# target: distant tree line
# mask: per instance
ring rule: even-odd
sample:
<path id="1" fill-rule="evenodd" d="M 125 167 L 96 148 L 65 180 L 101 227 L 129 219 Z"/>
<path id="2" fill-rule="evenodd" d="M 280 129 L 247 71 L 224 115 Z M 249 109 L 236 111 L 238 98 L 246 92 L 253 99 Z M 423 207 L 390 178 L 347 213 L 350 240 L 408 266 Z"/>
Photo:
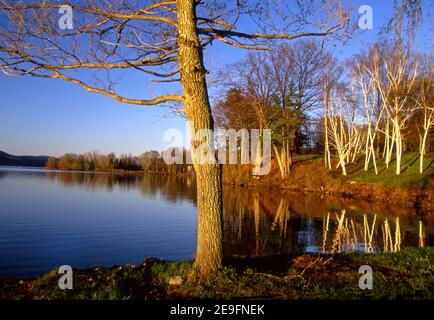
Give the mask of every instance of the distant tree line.
<path id="1" fill-rule="evenodd" d="M 95 152 L 89 152 L 82 154 L 67 153 L 58 158 L 50 157 L 46 164 L 46 169 L 63 170 L 86 171 L 97 171 L 101 172 L 112 171 L 118 169 L 126 170 L 130 171 L 141 170 L 140 158 L 130 155 L 122 155 L 118 158 L 114 153 L 104 154 L 94 151 Z"/>
<path id="2" fill-rule="evenodd" d="M 193 171 L 192 165 L 182 164 L 173 164 L 169 165 L 165 163 L 161 153 L 155 150 L 144 152 L 141 156 L 123 155 L 116 157 L 115 153 L 103 154 L 96 151 L 81 154 L 67 153 L 58 158 L 50 156 L 44 168 L 52 170 L 92 171 L 99 172 L 110 172 L 119 170 L 126 171 L 143 171 L 146 173 L 169 174 L 173 174 L 188 173 Z"/>

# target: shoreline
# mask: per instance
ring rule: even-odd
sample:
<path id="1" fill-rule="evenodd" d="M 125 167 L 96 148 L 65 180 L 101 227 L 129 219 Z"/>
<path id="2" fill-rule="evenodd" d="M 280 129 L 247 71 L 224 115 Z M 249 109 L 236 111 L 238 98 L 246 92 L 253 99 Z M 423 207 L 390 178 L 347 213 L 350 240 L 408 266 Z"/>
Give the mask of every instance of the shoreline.
<path id="1" fill-rule="evenodd" d="M 402 205 L 406 207 L 424 211 L 434 211 L 434 174 L 420 175 L 426 180 L 422 185 L 412 184 L 399 185 L 395 183 L 388 184 L 358 181 L 352 175 L 342 176 L 335 170 L 330 171 L 324 168 L 321 161 L 314 160 L 295 161 L 289 177 L 281 180 L 276 165 L 273 160 L 271 172 L 264 176 L 254 177 L 250 173 L 252 167 L 247 165 L 222 165 L 222 185 L 259 189 L 276 189 L 282 191 L 312 193 L 322 196 L 329 196 L 373 202 L 386 205 Z M 147 175 L 165 177 L 194 177 L 194 172 L 177 173 L 161 172 L 148 172 L 118 169 L 109 171 L 52 170 L 42 167 L 35 169 L 50 173 L 64 172 L 69 173 L 102 174 L 107 174 L 117 176 L 143 176 Z M 396 182 L 407 178 L 403 172 L 403 176 L 394 178 Z M 23 171 L 26 167 L 10 166 Z M 377 177 L 381 178 L 381 174 Z"/>
<path id="2" fill-rule="evenodd" d="M 343 176 L 335 170 L 327 170 L 324 166 L 322 160 L 304 160 L 295 162 L 288 178 L 282 179 L 275 163 L 273 161 L 270 173 L 264 176 L 254 177 L 250 175 L 251 167 L 246 165 L 242 166 L 223 167 L 223 173 L 222 178 L 223 184 L 241 187 L 264 189 L 278 189 L 283 192 L 287 191 L 313 193 L 323 196 L 332 196 L 347 199 L 352 199 L 378 203 L 386 205 L 400 205 L 424 211 L 434 211 L 434 174 L 426 174 L 420 175 L 404 173 L 403 176 L 383 178 L 388 183 L 382 183 L 381 179 L 385 176 L 379 175 L 368 179 L 377 180 L 381 182 L 370 182 L 359 172 L 353 169 L 357 174 Z M 414 184 L 412 179 L 420 179 Z"/>
<path id="3" fill-rule="evenodd" d="M 150 257 L 139 265 L 130 265 L 114 266 L 109 268 L 98 266 L 86 269 L 74 269 L 74 286 L 72 290 L 61 290 L 58 286 L 59 275 L 56 269 L 34 279 L 0 279 L 0 298 L 4 300 L 79 300 L 83 299 L 106 300 L 216 299 L 228 300 L 242 297 L 249 299 L 305 299 L 309 300 L 324 299 L 417 299 L 434 300 L 434 248 L 426 248 L 406 248 L 396 253 L 371 254 L 356 252 L 352 253 L 284 255 L 257 257 L 249 257 L 243 256 L 226 258 L 223 268 L 204 282 L 199 282 L 192 261 L 165 261 Z M 358 282 L 361 275 L 358 271 L 363 264 L 373 267 L 374 283 L 372 290 L 359 289 Z"/>
<path id="4" fill-rule="evenodd" d="M 415 199 L 415 201 L 403 201 L 399 199 L 393 199 L 389 198 L 385 199 L 381 197 L 377 198 L 370 195 L 362 195 L 355 193 L 349 193 L 345 191 L 330 191 L 314 189 L 300 188 L 295 187 L 275 186 L 271 186 L 256 184 L 251 185 L 237 184 L 225 182 L 224 185 L 235 187 L 239 187 L 243 188 L 260 190 L 269 189 L 274 190 L 278 190 L 282 192 L 298 192 L 308 194 L 315 194 L 322 197 L 332 197 L 351 200 L 358 200 L 383 205 L 387 205 L 398 206 L 403 205 L 408 208 L 425 211 L 434 211 L 434 204 L 431 203 L 431 201 L 425 200 L 421 203 Z M 425 194 L 419 194 L 415 196 L 417 197 L 421 196 L 425 197 Z"/>

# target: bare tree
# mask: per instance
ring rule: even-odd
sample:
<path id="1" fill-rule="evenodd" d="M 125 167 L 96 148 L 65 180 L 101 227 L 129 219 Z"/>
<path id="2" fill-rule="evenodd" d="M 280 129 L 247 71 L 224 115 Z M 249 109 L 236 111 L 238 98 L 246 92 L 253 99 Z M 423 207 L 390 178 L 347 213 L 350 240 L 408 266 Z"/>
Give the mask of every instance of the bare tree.
<path id="1" fill-rule="evenodd" d="M 328 61 L 325 64 L 324 69 L 322 73 L 322 100 L 323 108 L 324 130 L 324 157 L 325 165 L 330 171 L 332 168 L 331 161 L 331 157 L 329 137 L 329 126 L 328 122 L 329 106 L 330 101 L 333 89 L 337 85 L 338 81 L 342 74 L 343 70 L 338 64 L 336 60 L 332 57 L 329 57 Z"/>
<path id="2" fill-rule="evenodd" d="M 423 173 L 423 166 L 424 156 L 426 152 L 426 143 L 428 135 L 430 131 L 434 126 L 434 118 L 433 79 L 432 66 L 433 60 L 431 55 L 423 67 L 424 73 L 420 79 L 418 79 L 415 101 L 419 108 L 422 118 L 421 125 L 418 121 L 416 125 L 419 137 L 419 143 L 420 165 L 419 169 L 420 173 Z"/>
<path id="3" fill-rule="evenodd" d="M 273 79 L 276 86 L 274 97 L 274 119 L 272 123 L 274 136 L 279 138 L 277 142 L 280 146 L 280 151 L 276 144 L 273 145 L 282 178 L 284 179 L 288 177 L 292 163 L 292 154 L 295 147 L 295 139 L 303 123 L 305 123 L 310 112 L 320 105 L 322 88 L 322 79 L 323 71 L 328 64 L 331 58 L 330 54 L 323 49 L 320 43 L 312 41 L 305 41 L 301 40 L 290 46 L 286 44 L 281 46 L 276 50 L 270 53 L 270 61 L 272 73 L 268 76 Z"/>
<path id="4" fill-rule="evenodd" d="M 251 101 L 261 128 L 271 128 L 273 132 L 273 148 L 278 164 L 282 179 L 288 178 L 292 162 L 292 154 L 295 147 L 295 140 L 300 131 L 301 126 L 307 121 L 309 112 L 320 105 L 322 88 L 321 83 L 324 70 L 330 59 L 330 54 L 323 50 L 319 42 L 299 40 L 291 45 L 283 44 L 271 52 L 265 52 L 251 53 L 244 59 L 230 68 L 226 73 L 226 78 L 230 78 L 228 83 L 239 86 Z"/>
<path id="5" fill-rule="evenodd" d="M 226 76 L 225 84 L 239 87 L 250 102 L 256 116 L 256 122 L 259 126 L 259 140 L 262 140 L 263 130 L 270 127 L 270 122 L 272 99 L 276 91 L 276 84 L 272 76 L 272 69 L 268 59 L 268 54 L 264 52 L 250 53 L 241 61 L 229 67 Z M 253 163 L 257 169 L 260 167 L 262 162 L 262 150 L 260 142 L 256 150 L 256 155 Z"/>
<path id="6" fill-rule="evenodd" d="M 328 107 L 328 113 L 324 116 L 328 118 L 327 120 L 330 144 L 336 151 L 339 161 L 337 167 L 341 167 L 343 175 L 347 175 L 346 165 L 355 161 L 356 156 L 360 151 L 362 137 L 360 129 L 356 123 L 357 117 L 357 104 L 351 101 L 349 93 L 343 84 L 339 84 L 332 92 L 330 99 L 327 103 Z"/>
<path id="7" fill-rule="evenodd" d="M 356 98 L 362 101 L 362 102 L 366 124 L 365 155 L 364 170 L 368 172 L 370 160 L 372 159 L 374 167 L 375 173 L 378 174 L 376 159 L 375 145 L 375 141 L 384 109 L 384 105 L 378 109 L 379 103 L 378 91 L 375 85 L 374 80 L 370 75 L 368 68 L 370 68 L 369 61 L 369 54 L 367 57 L 363 56 L 358 56 L 354 59 L 350 61 L 352 67 L 350 71 L 352 79 L 352 91 Z"/>
<path id="8" fill-rule="evenodd" d="M 404 130 L 409 119 L 411 119 L 415 111 L 415 103 L 410 99 L 412 92 L 415 87 L 415 81 L 417 77 L 418 69 L 418 62 L 408 48 L 404 50 L 398 47 L 391 50 L 380 53 L 374 58 L 373 70 L 369 72 L 375 82 L 384 107 L 387 118 L 386 126 L 386 140 L 389 136 L 389 122 L 392 128 L 392 141 L 395 147 L 396 161 L 396 175 L 401 174 L 401 162 L 403 150 L 403 140 Z M 386 163 L 390 162 L 390 156 L 393 144 L 386 156 Z M 381 65 L 384 66 L 384 75 L 381 71 Z"/>
<path id="9" fill-rule="evenodd" d="M 203 278 L 221 266 L 223 254 L 222 237 L 222 212 L 220 167 L 217 161 L 199 164 L 198 160 L 210 157 L 209 149 L 200 146 L 207 145 L 213 148 L 213 136 L 210 130 L 215 126 L 211 112 L 206 79 L 207 71 L 204 65 L 203 52 L 212 42 L 217 41 L 239 48 L 259 50 L 270 48 L 270 41 L 289 40 L 307 36 L 327 36 L 346 28 L 349 18 L 344 12 L 341 5 L 333 7 L 334 1 L 327 2 L 327 7 L 338 9 L 324 11 L 321 2 L 309 1 L 304 4 L 298 1 L 292 3 L 268 0 L 257 3 L 253 1 L 208 1 L 190 0 L 146 1 L 140 2 L 124 0 L 109 1 L 97 0 L 67 1 L 17 1 L 0 0 L 0 67 L 5 74 L 13 76 L 31 75 L 35 77 L 61 79 L 78 85 L 88 91 L 105 95 L 124 103 L 140 105 L 153 105 L 171 102 L 182 103 L 184 107 L 180 109 L 191 123 L 191 135 L 193 139 L 191 151 L 197 177 L 198 235 L 196 262 Z M 89 71 L 101 74 L 119 75 L 122 70 L 134 70 L 143 75 L 157 77 L 164 82 L 180 81 L 182 94 L 173 93 L 149 98 L 126 97 L 115 91 L 115 82 L 109 77 L 94 83 L 89 81 Z M 61 30 L 58 26 L 58 9 L 63 5 L 69 5 L 74 11 L 74 30 Z M 196 132 L 202 129 L 209 133 L 196 137 Z M 237 31 L 237 24 L 244 26 L 245 31 Z M 238 23 L 244 19 L 251 19 L 252 23 Z M 314 15 L 315 24 L 308 20 Z M 75 70 L 83 70 L 79 75 Z"/>

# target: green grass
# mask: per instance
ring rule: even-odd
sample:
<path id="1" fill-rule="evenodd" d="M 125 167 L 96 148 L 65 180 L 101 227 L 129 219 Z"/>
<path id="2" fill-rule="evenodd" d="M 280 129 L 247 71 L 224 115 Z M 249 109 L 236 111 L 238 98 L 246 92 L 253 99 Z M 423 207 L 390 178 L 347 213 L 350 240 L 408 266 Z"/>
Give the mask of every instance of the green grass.
<path id="1" fill-rule="evenodd" d="M 293 157 L 293 161 L 296 162 L 300 161 L 315 160 L 322 160 L 325 158 L 321 155 L 317 154 L 301 154 L 299 155 L 294 155 Z"/>
<path id="2" fill-rule="evenodd" d="M 335 183 L 348 180 L 363 183 L 368 183 L 390 185 L 394 185 L 402 187 L 412 186 L 423 187 L 427 184 L 434 181 L 434 153 L 429 153 L 424 156 L 424 170 L 422 174 L 419 173 L 419 154 L 416 152 L 407 152 L 403 154 L 401 165 L 401 174 L 396 176 L 396 158 L 393 158 L 387 169 L 383 159 L 379 158 L 377 160 L 378 176 L 375 172 L 373 164 L 371 159 L 368 171 L 364 171 L 364 156 L 357 159 L 356 163 L 347 165 L 347 177 L 342 176 L 342 172 L 340 168 L 331 171 Z M 320 162 L 324 161 L 324 155 L 309 154 L 307 155 L 294 155 L 294 162 L 300 163 L 304 161 L 316 161 Z"/>
<path id="3" fill-rule="evenodd" d="M 234 257 L 226 261 L 223 269 L 212 276 L 205 283 L 198 283 L 192 261 L 167 262 L 150 258 L 140 265 L 105 268 L 98 267 L 85 270 L 74 270 L 74 290 L 60 290 L 57 285 L 59 275 L 53 271 L 35 280 L 20 281 L 16 280 L 0 280 L 0 299 L 107 299 L 111 300 L 197 298 L 230 299 L 408 299 L 434 299 L 434 248 L 415 249 L 407 248 L 398 253 L 373 255 L 358 253 L 330 255 L 321 255 L 309 254 L 298 256 Z M 358 272 L 359 266 L 368 264 L 373 268 L 373 290 L 361 290 L 357 284 L 360 276 Z M 169 285 L 168 280 L 174 276 L 181 276 L 184 282 L 178 286 Z"/>
<path id="4" fill-rule="evenodd" d="M 423 174 L 419 174 L 419 154 L 412 152 L 403 153 L 401 169 L 401 174 L 397 176 L 395 172 L 396 170 L 396 159 L 394 158 L 386 169 L 383 159 L 377 159 L 378 175 L 375 174 L 372 162 L 370 164 L 369 170 L 365 172 L 364 169 L 364 159 L 360 159 L 358 163 L 348 166 L 348 176 L 353 180 L 357 182 L 370 183 L 377 183 L 389 185 L 394 185 L 403 187 L 412 185 L 415 186 L 422 187 L 434 177 L 434 155 L 433 153 L 425 155 L 424 166 L 424 170 Z"/>

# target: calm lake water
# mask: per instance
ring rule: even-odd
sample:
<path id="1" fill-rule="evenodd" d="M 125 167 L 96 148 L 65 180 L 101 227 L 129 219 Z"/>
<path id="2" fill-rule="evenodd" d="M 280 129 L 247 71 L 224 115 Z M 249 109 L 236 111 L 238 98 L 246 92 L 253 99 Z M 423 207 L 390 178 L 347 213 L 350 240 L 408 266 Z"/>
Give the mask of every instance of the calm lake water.
<path id="1" fill-rule="evenodd" d="M 161 176 L 135 177 L 116 176 L 100 173 L 54 172 L 28 168 L 0 167 L 0 277 L 34 277 L 65 264 L 80 268 L 98 265 L 110 266 L 129 263 L 138 265 L 149 255 L 166 259 L 193 259 L 195 254 L 197 220 L 195 183 L 193 179 Z M 257 256 L 283 253 L 359 251 L 377 252 L 396 251 L 408 246 L 434 246 L 434 215 L 410 209 L 329 197 L 321 198 L 320 195 L 263 190 L 257 191 L 243 188 L 225 187 L 223 191 L 225 250 L 226 256 L 239 255 Z"/>

